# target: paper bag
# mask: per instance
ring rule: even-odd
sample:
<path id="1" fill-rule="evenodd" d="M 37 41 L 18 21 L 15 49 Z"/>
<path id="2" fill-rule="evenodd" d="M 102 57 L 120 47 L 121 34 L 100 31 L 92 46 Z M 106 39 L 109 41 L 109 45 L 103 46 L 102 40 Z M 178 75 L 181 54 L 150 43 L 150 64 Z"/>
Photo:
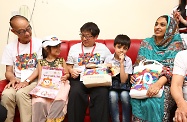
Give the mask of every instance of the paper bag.
<path id="1" fill-rule="evenodd" d="M 112 78 L 110 72 L 108 68 L 95 68 L 93 69 L 85 69 L 83 76 L 83 84 L 88 88 L 102 86 L 111 86 L 112 84 Z"/>

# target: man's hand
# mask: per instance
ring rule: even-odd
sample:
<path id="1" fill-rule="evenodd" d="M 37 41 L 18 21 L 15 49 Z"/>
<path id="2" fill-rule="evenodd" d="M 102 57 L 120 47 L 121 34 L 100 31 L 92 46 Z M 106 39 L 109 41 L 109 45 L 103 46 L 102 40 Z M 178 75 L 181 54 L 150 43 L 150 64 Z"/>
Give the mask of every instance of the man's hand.
<path id="1" fill-rule="evenodd" d="M 75 69 L 71 69 L 70 74 L 71 72 L 71 77 L 75 79 L 76 78 L 78 77 L 81 72 L 80 70 Z"/>
<path id="2" fill-rule="evenodd" d="M 181 101 L 180 105 L 181 104 L 177 109 L 175 112 L 175 122 L 187 122 L 187 102 L 186 101 L 184 102 Z"/>
<path id="3" fill-rule="evenodd" d="M 15 85 L 18 83 L 20 83 L 20 80 L 16 78 L 12 80 L 10 80 L 10 81 L 5 87 L 5 89 L 9 88 L 8 89 L 11 87 L 15 88 Z"/>
<path id="4" fill-rule="evenodd" d="M 23 82 L 21 82 L 15 85 L 15 90 L 18 90 L 25 87 L 29 85 L 29 83 L 25 81 Z"/>

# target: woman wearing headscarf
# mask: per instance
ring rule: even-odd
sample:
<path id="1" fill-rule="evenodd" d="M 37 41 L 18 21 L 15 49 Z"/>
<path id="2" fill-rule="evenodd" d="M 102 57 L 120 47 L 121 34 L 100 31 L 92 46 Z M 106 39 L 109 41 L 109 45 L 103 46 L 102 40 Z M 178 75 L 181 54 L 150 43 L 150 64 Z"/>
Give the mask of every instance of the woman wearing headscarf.
<path id="1" fill-rule="evenodd" d="M 183 43 L 181 38 L 177 30 L 177 24 L 175 20 L 171 17 L 167 15 L 163 15 L 158 18 L 155 23 L 154 30 L 154 34 L 152 37 L 144 39 L 142 42 L 139 50 L 137 59 L 135 65 L 138 65 L 141 60 L 155 60 L 162 64 L 164 66 L 161 74 L 159 77 L 158 81 L 151 85 L 148 90 L 147 93 L 148 98 L 144 99 L 137 99 L 131 98 L 132 111 L 133 117 L 133 121 L 140 122 L 169 122 L 170 115 L 170 111 L 174 104 L 174 101 L 171 96 L 170 91 L 170 84 L 173 66 L 173 62 L 176 54 L 180 51 L 184 49 Z M 161 97 L 152 97 L 157 94 L 158 94 L 159 90 L 164 86 L 164 91 Z M 136 82 L 132 75 L 131 79 L 131 83 L 132 83 Z"/>

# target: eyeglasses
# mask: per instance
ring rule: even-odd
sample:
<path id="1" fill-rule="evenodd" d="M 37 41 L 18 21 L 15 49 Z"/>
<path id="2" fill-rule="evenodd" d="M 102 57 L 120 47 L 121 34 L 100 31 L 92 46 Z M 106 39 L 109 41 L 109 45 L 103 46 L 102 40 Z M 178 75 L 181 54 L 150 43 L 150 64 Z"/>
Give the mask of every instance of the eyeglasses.
<path id="1" fill-rule="evenodd" d="M 33 28 L 29 25 L 26 29 L 21 29 L 17 31 L 15 30 L 19 35 L 23 35 L 27 32 L 29 32 L 30 33 L 32 29 Z"/>
<path id="2" fill-rule="evenodd" d="M 81 38 L 85 38 L 89 40 L 89 39 L 93 37 L 94 36 L 85 35 L 81 33 L 79 34 Z"/>

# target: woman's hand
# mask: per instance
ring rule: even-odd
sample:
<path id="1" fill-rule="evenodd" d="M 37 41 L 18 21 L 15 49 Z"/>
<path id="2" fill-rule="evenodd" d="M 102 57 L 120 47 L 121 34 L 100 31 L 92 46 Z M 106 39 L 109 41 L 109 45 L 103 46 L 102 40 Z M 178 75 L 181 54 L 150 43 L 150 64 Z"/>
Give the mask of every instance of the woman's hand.
<path id="1" fill-rule="evenodd" d="M 179 11 L 175 10 L 174 12 L 173 10 L 173 17 L 177 22 L 178 24 L 180 20 L 180 16 L 181 16 Z"/>
<path id="2" fill-rule="evenodd" d="M 154 97 L 153 96 L 158 94 L 158 93 L 161 88 L 160 86 L 155 83 L 154 83 L 151 85 L 150 86 L 148 90 L 146 95 L 150 97 Z"/>
<path id="3" fill-rule="evenodd" d="M 180 12 L 176 10 L 173 12 L 173 16 L 174 18 L 177 22 L 177 23 L 181 22 L 182 23 L 186 26 L 187 26 L 187 22 L 185 18 L 182 17 Z"/>

